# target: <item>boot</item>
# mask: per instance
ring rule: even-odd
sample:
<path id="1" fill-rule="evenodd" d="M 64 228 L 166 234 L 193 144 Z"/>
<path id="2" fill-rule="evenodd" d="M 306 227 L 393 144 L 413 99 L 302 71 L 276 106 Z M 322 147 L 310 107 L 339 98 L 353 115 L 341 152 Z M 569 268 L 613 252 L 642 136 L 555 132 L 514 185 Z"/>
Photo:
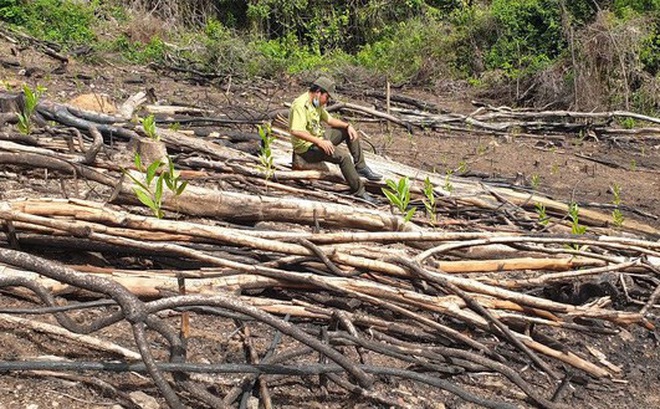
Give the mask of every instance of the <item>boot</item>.
<path id="1" fill-rule="evenodd" d="M 382 179 L 383 177 L 382 175 L 378 174 L 373 171 L 367 166 L 365 166 L 365 167 L 361 169 L 357 169 L 358 175 L 362 176 L 371 181 L 378 181 Z"/>
<path id="2" fill-rule="evenodd" d="M 378 199 L 367 192 L 366 191 L 360 195 L 355 194 L 355 197 L 363 200 L 373 205 L 379 205 Z"/>

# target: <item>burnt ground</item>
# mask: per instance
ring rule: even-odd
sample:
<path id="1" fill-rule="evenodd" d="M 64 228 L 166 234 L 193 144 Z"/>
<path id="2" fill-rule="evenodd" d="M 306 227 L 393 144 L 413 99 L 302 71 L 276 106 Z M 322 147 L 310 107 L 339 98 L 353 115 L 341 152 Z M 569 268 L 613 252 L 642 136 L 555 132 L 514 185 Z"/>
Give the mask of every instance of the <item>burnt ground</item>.
<path id="1" fill-rule="evenodd" d="M 540 180 L 539 191 L 561 201 L 575 200 L 585 207 L 610 205 L 613 199 L 610 188 L 614 183 L 621 186 L 624 215 L 660 229 L 660 140 L 619 141 L 567 136 L 565 142 L 553 146 L 533 138 L 496 136 L 416 130 L 412 135 L 394 125 L 359 123 L 379 153 L 401 162 L 442 173 L 461 168 L 465 176 L 508 186 L 516 183 L 529 186 L 535 174 Z M 119 66 L 106 60 L 92 65 L 74 61 L 61 73 L 57 73 L 58 62 L 28 49 L 12 54 L 9 43 L 0 43 L 0 78 L 15 90 L 23 81 L 48 87 L 45 98 L 63 103 L 78 95 L 94 92 L 107 94 L 112 100 L 121 102 L 138 91 L 151 88 L 158 99 L 173 104 L 183 104 L 220 111 L 232 106 L 245 111 L 264 112 L 281 107 L 304 89 L 303 83 L 286 78 L 261 84 L 204 86 L 177 80 L 142 67 Z M 564 392 L 564 401 L 574 408 L 660 408 L 660 361 L 658 333 L 633 326 L 611 336 L 566 333 L 563 341 L 567 347 L 590 344 L 605 354 L 609 362 L 622 367 L 621 377 L 614 382 L 583 381 L 577 373 L 572 387 Z M 152 396 L 158 395 L 152 383 L 142 375 L 100 375 L 81 372 L 66 379 L 46 374 L 22 373 L 0 374 L 0 408 L 106 408 L 121 403 L 116 394 L 93 384 L 91 380 L 102 379 L 125 393 L 142 391 Z M 0 322 L 0 342 L 3 360 L 50 355 L 64 356 L 81 360 L 108 358 L 72 342 Z M 233 325 L 204 316 L 192 315 L 191 322 L 193 334 L 189 344 L 190 358 L 211 362 L 240 362 L 242 340 Z M 310 377 L 309 382 L 272 381 L 270 385 L 276 393 L 275 408 L 367 408 L 379 406 L 365 399 L 347 397 L 335 387 L 320 388 L 317 380 Z M 391 381 L 387 388 L 377 392 L 394 397 L 414 408 L 469 408 L 476 407 L 434 388 L 418 386 L 407 381 Z M 468 113 L 473 109 L 467 91 L 439 89 L 403 89 L 398 92 L 425 100 L 453 112 Z M 462 382 L 472 388 L 491 391 L 494 396 L 506 399 L 517 394 L 494 378 L 472 374 L 463 376 Z M 133 347 L 129 328 L 113 327 L 110 337 L 120 344 Z M 255 324 L 252 333 L 256 344 L 269 345 L 273 333 Z M 353 102 L 369 105 L 374 101 L 359 97 L 360 89 L 351 89 L 345 94 L 352 96 Z M 0 306 L 26 305 L 12 297 L 0 294 Z M 0 179 L 0 191 L 15 189 L 16 185 Z M 208 344 L 208 340 L 217 340 L 217 348 L 210 350 L 195 346 Z M 218 388 L 231 386 L 235 379 L 218 379 Z M 579 156 L 596 158 L 600 163 Z"/>

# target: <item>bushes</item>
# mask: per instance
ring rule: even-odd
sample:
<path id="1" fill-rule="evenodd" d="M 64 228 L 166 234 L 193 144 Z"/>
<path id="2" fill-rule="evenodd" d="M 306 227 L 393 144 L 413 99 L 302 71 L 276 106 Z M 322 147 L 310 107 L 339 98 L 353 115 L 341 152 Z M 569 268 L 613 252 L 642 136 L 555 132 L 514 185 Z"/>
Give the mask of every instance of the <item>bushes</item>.
<path id="1" fill-rule="evenodd" d="M 486 69 L 501 69 L 514 78 L 541 70 L 560 55 L 565 46 L 562 31 L 560 10 L 555 0 L 494 0 L 491 7 L 491 12 L 496 25 L 497 38 L 486 54 L 485 61 Z"/>
<path id="2" fill-rule="evenodd" d="M 0 20 L 8 22 L 12 24 L 21 25 L 26 24 L 27 16 L 25 8 L 22 4 L 22 0 L 0 0 Z"/>
<path id="3" fill-rule="evenodd" d="M 380 40 L 366 45 L 357 53 L 356 58 L 357 63 L 376 72 L 385 74 L 392 82 L 413 81 L 419 83 L 431 83 L 436 79 L 448 74 L 448 57 L 452 44 L 447 25 L 443 22 L 428 18 L 416 18 L 399 24 L 393 29 L 391 34 Z"/>
<path id="4" fill-rule="evenodd" d="M 109 49 L 120 52 L 123 57 L 130 62 L 140 64 L 146 64 L 152 62 L 162 62 L 167 51 L 167 47 L 161 38 L 157 36 L 152 37 L 146 44 L 138 41 L 132 41 L 127 35 L 123 34 L 109 45 Z"/>
<path id="5" fill-rule="evenodd" d="M 546 105 L 550 101 L 567 108 L 581 99 L 602 107 L 656 109 L 660 67 L 660 0 L 615 0 L 606 2 L 589 0 L 493 0 L 489 2 L 469 2 L 461 0 L 393 0 L 383 7 L 380 0 L 345 2 L 333 0 L 257 0 L 246 2 L 235 0 L 196 0 L 191 2 L 132 0 L 83 3 L 59 0 L 0 0 L 0 19 L 23 27 L 32 35 L 57 42 L 69 48 L 79 45 L 94 45 L 117 51 L 129 61 L 141 64 L 169 61 L 205 72 L 242 78 L 261 76 L 275 78 L 280 75 L 324 71 L 369 72 L 364 78 L 429 85 L 438 79 L 460 79 L 486 87 L 498 86 L 497 97 L 510 95 L 511 99 L 500 102 Z M 105 42 L 96 39 L 94 30 L 116 33 Z M 122 8 L 121 4 L 131 4 L 132 9 Z"/>
<path id="6" fill-rule="evenodd" d="M 94 12 L 95 3 L 87 4 L 76 2 L 57 0 L 37 0 L 25 2 L 18 0 L 0 0 L 0 18 L 12 24 L 23 26 L 31 35 L 58 43 L 68 48 L 80 45 L 88 45 L 94 43 L 96 36 L 93 30 Z"/>

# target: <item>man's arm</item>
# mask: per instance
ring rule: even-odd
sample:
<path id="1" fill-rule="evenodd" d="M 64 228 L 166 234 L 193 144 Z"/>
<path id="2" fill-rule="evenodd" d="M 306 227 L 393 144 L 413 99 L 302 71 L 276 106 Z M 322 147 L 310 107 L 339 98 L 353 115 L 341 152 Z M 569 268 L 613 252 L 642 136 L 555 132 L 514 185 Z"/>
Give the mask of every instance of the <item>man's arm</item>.
<path id="1" fill-rule="evenodd" d="M 326 123 L 330 126 L 334 128 L 346 129 L 348 133 L 350 140 L 354 140 L 358 138 L 358 134 L 354 127 L 349 123 L 333 117 L 329 117 Z"/>
<path id="2" fill-rule="evenodd" d="M 291 135 L 311 143 L 317 146 L 327 154 L 332 155 L 334 151 L 334 145 L 328 140 L 322 138 L 316 137 L 306 131 L 298 130 L 290 130 Z"/>

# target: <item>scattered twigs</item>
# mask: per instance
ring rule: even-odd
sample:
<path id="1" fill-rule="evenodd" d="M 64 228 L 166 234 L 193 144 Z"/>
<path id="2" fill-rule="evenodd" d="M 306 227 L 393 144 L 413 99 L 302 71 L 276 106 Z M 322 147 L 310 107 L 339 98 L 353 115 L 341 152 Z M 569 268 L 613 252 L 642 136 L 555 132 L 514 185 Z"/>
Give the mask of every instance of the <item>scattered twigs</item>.
<path id="1" fill-rule="evenodd" d="M 620 271 L 640 265 L 640 260 L 633 260 L 617 264 L 603 267 L 589 268 L 576 270 L 572 270 L 555 273 L 548 273 L 536 277 L 516 280 L 497 280 L 497 284 L 509 288 L 525 288 L 542 286 L 550 283 L 562 281 L 570 281 L 576 278 L 598 275 L 609 272 Z M 495 284 L 495 280 L 483 280 L 491 284 Z"/>
<path id="2" fill-rule="evenodd" d="M 122 400 L 122 406 L 132 409 L 141 409 L 142 407 L 127 393 L 114 386 L 110 383 L 96 377 L 93 377 L 68 373 L 42 370 L 30 371 L 30 375 L 41 377 L 56 378 L 83 384 L 88 384 L 101 391 L 102 391 L 103 395 L 111 394 L 116 396 Z"/>
<path id="3" fill-rule="evenodd" d="M 92 348 L 120 355 L 129 360 L 140 360 L 142 356 L 138 353 L 110 342 L 105 341 L 100 339 L 82 334 L 77 334 L 57 326 L 33 320 L 30 320 L 6 314 L 0 314 L 0 320 L 13 324 L 31 328 L 33 330 L 57 336 L 68 338 L 84 344 Z"/>
<path id="4" fill-rule="evenodd" d="M 352 338 L 345 335 L 341 336 L 367 349 L 376 350 L 385 353 L 395 353 L 408 355 L 412 357 L 422 357 L 443 363 L 447 362 L 459 366 L 464 366 L 466 369 L 483 371 L 488 369 L 502 374 L 518 387 L 527 395 L 536 402 L 543 407 L 553 408 L 562 406 L 553 404 L 546 399 L 531 385 L 520 376 L 520 374 L 505 364 L 476 353 L 460 349 L 447 347 L 437 346 L 420 349 L 418 345 L 407 342 L 381 334 L 378 332 L 374 332 L 374 337 L 379 340 L 387 342 L 387 344 L 363 339 Z M 473 366 L 469 365 L 463 362 L 472 363 Z"/>
<path id="5" fill-rule="evenodd" d="M 425 270 L 418 265 L 406 260 L 399 258 L 395 258 L 396 262 L 405 266 L 418 275 L 425 279 L 438 284 L 448 291 L 457 295 L 466 302 L 467 306 L 487 319 L 500 333 L 505 338 L 515 346 L 525 353 L 529 358 L 545 372 L 554 378 L 558 378 L 558 375 L 516 336 L 511 330 L 466 292 L 447 280 L 442 276 L 438 274 L 433 274 Z"/>
<path id="6" fill-rule="evenodd" d="M 150 352 L 144 334 L 144 321 L 146 317 L 141 302 L 135 297 L 118 284 L 106 279 L 84 275 L 60 265 L 52 263 L 44 259 L 12 250 L 0 248 L 0 258 L 3 262 L 39 272 L 66 283 L 84 288 L 91 291 L 105 293 L 117 301 L 125 318 L 131 322 L 137 346 L 148 371 L 160 389 L 171 408 L 182 408 L 181 402 L 155 365 L 153 357 Z"/>
<path id="7" fill-rule="evenodd" d="M 650 296 L 648 300 L 640 312 L 641 315 L 645 316 L 652 307 L 653 307 L 660 296 L 660 286 L 659 284 Z M 656 276 L 660 277 L 660 268 L 649 263 L 644 260 L 643 265 L 656 274 Z"/>
<path id="8" fill-rule="evenodd" d="M 183 296 L 175 297 L 154 301 L 146 305 L 147 311 L 152 313 L 166 308 L 170 308 L 202 304 L 225 308 L 242 313 L 269 325 L 309 346 L 323 354 L 344 368 L 352 375 L 356 378 L 359 384 L 364 387 L 369 387 L 374 381 L 347 358 L 340 353 L 307 334 L 295 326 L 274 317 L 254 307 L 247 305 L 239 300 L 229 296 L 224 295 L 215 297 Z"/>

